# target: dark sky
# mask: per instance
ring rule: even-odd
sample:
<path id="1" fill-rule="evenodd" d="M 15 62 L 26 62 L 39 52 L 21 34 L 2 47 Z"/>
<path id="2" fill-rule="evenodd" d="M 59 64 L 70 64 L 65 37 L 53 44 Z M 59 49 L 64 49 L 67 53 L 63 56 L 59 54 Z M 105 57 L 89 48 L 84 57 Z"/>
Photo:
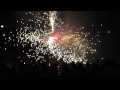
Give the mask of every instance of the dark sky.
<path id="1" fill-rule="evenodd" d="M 113 58 L 120 58 L 120 54 L 119 53 L 120 49 L 119 45 L 120 47 L 119 41 L 120 37 L 119 33 L 120 27 L 120 12 L 118 11 L 65 11 L 67 12 L 63 11 L 59 11 L 64 14 L 62 16 L 65 20 L 65 22 L 68 22 L 78 27 L 82 27 L 83 26 L 88 29 L 88 30 L 92 28 L 92 24 L 94 24 L 95 27 L 93 28 L 100 31 L 102 36 L 101 37 L 101 41 L 102 41 L 99 45 L 97 49 L 99 50 L 99 56 L 102 57 L 102 56 L 108 58 L 106 57 Z M 9 32 L 9 30 L 13 29 L 15 30 L 17 26 L 17 22 L 16 24 L 17 19 L 23 18 L 22 17 L 24 12 L 18 12 L 20 11 L 14 12 L 16 11 L 8 11 L 10 12 L 3 11 L 5 12 L 0 12 L 0 25 L 4 25 L 5 26 L 4 30 L 6 31 L 4 32 Z M 103 24 L 103 27 L 100 27 L 100 24 Z M 108 32 L 109 31 L 112 33 L 108 34 Z M 0 31 L 1 34 L 4 31 Z"/>

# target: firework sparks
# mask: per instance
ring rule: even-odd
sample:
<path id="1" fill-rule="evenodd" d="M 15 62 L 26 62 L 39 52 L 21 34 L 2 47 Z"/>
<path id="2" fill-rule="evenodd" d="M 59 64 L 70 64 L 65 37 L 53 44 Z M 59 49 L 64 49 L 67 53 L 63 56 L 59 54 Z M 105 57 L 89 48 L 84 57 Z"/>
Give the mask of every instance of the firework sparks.
<path id="1" fill-rule="evenodd" d="M 27 53 L 26 55 L 30 58 L 33 57 L 37 60 L 44 59 L 44 54 L 45 55 L 52 54 L 58 60 L 60 60 L 62 58 L 64 62 L 71 63 L 72 61 L 77 62 L 87 61 L 86 57 L 86 53 L 87 55 L 89 51 L 91 53 L 96 53 L 96 48 L 95 50 L 92 46 L 96 45 L 90 40 L 88 40 L 88 36 L 91 34 L 88 32 L 84 33 L 83 30 L 84 28 L 79 29 L 74 27 L 69 26 L 68 24 L 64 25 L 63 24 L 64 22 L 57 18 L 57 12 L 55 11 L 51 12 L 47 12 L 43 13 L 37 12 L 39 13 L 34 13 L 30 12 L 25 14 L 28 16 L 32 16 L 32 18 L 31 19 L 25 18 L 20 21 L 16 21 L 24 24 L 23 27 L 17 29 L 16 31 L 18 32 L 17 35 L 18 43 L 21 43 L 23 47 L 24 47 L 30 44 L 30 46 L 29 50 L 24 53 L 28 52 Z M 43 55 L 43 56 L 41 56 L 41 52 Z M 36 53 L 31 53 L 31 52 L 35 52 Z"/>

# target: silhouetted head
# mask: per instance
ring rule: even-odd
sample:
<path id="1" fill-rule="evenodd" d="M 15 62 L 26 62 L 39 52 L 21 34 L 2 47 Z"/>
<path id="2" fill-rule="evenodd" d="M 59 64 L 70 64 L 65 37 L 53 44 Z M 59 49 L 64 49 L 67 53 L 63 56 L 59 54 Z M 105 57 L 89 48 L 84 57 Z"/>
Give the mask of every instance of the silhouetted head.
<path id="1" fill-rule="evenodd" d="M 75 67 L 75 62 L 73 62 L 72 61 L 71 66 Z"/>
<path id="2" fill-rule="evenodd" d="M 86 67 L 89 68 L 91 67 L 90 63 L 87 63 Z"/>
<path id="3" fill-rule="evenodd" d="M 83 63 L 79 63 L 78 66 L 78 67 L 82 68 L 80 67 L 83 67 Z"/>
<path id="4" fill-rule="evenodd" d="M 111 59 L 109 59 L 105 60 L 105 64 L 104 62 L 105 66 L 112 67 L 116 66 L 116 61 Z"/>
<path id="5" fill-rule="evenodd" d="M 66 64 L 64 64 L 63 69 L 64 72 L 67 72 L 68 70 L 68 65 Z"/>
<path id="6" fill-rule="evenodd" d="M 92 68 L 97 68 L 97 64 L 96 63 L 92 63 Z"/>
<path id="7" fill-rule="evenodd" d="M 48 68 L 46 63 L 42 63 L 42 67 L 43 69 L 47 69 Z"/>
<path id="8" fill-rule="evenodd" d="M 57 68 L 57 64 L 55 62 L 53 65 L 52 63 L 52 68 L 55 69 Z"/>

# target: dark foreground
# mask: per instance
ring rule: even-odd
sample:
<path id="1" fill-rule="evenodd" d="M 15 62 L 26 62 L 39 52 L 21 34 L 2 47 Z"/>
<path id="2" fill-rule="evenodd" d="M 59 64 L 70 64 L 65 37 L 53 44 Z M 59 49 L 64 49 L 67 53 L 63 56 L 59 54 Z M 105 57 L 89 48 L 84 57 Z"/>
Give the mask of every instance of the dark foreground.
<path id="1" fill-rule="evenodd" d="M 77 64 L 77 65 L 73 63 L 69 65 L 65 64 L 65 63 L 60 66 L 59 66 L 56 64 L 51 64 L 50 67 L 47 63 L 43 63 L 27 64 L 20 64 L 16 63 L 12 64 L 9 63 L 3 64 L 0 65 L 0 79 L 21 79 L 25 78 L 36 79 L 119 79 L 120 77 L 120 63 L 117 63 L 113 60 L 106 60 L 105 62 L 101 64 L 99 63 L 91 63 L 93 64 L 87 63 L 85 68 L 82 63 Z"/>

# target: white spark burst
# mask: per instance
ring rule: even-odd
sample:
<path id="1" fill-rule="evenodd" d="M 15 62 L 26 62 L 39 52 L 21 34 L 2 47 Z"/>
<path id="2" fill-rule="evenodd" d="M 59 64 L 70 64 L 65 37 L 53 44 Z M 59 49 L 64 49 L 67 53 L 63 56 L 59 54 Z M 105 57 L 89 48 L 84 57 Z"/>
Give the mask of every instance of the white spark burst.
<path id="1" fill-rule="evenodd" d="M 91 34 L 88 32 L 84 33 L 83 31 L 84 27 L 82 27 L 82 30 L 69 25 L 70 24 L 63 25 L 64 21 L 63 23 L 60 18 L 59 20 L 56 11 L 51 11 L 49 12 L 39 12 L 35 13 L 33 12 L 29 12 L 25 15 L 28 17 L 30 16 L 33 18 L 25 18 L 20 21 L 18 21 L 16 22 L 24 23 L 23 27 L 17 29 L 16 31 L 18 32 L 17 35 L 18 43 L 23 45 L 22 46 L 24 47 L 30 44 L 30 47 L 28 51 L 24 51 L 22 51 L 26 53 L 27 52 L 27 56 L 30 58 L 34 57 L 37 61 L 41 59 L 42 58 L 45 62 L 44 57 L 44 55 L 52 54 L 55 58 L 58 58 L 55 60 L 59 60 L 62 58 L 64 62 L 71 63 L 72 61 L 77 62 L 87 61 L 86 58 L 86 56 L 89 52 L 94 53 L 96 52 L 96 48 L 95 50 L 92 46 L 97 44 L 92 43 L 91 45 L 91 40 L 88 40 L 88 36 Z M 39 55 L 43 54 L 43 57 Z M 36 53 L 31 53 L 33 51 Z"/>

